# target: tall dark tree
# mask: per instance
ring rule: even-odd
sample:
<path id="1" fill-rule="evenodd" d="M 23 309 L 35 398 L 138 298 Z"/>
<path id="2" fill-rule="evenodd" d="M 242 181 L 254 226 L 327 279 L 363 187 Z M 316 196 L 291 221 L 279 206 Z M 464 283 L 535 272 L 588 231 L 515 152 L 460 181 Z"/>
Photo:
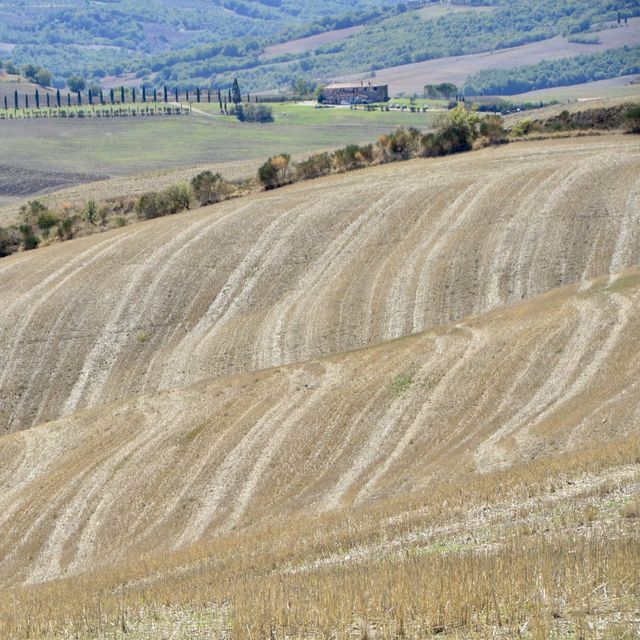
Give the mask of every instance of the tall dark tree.
<path id="1" fill-rule="evenodd" d="M 67 93 L 67 106 L 70 107 L 71 107 L 71 94 L 69 93 Z"/>
<path id="2" fill-rule="evenodd" d="M 46 100 L 47 108 L 50 108 L 50 95 L 47 91 L 46 96 Z"/>
<path id="3" fill-rule="evenodd" d="M 89 105 L 93 106 L 93 94 L 92 89 L 89 89 L 88 92 L 88 101 Z"/>
<path id="4" fill-rule="evenodd" d="M 164 102 L 165 104 L 168 103 L 168 90 L 166 85 L 164 85 L 163 88 L 163 92 Z"/>
<path id="5" fill-rule="evenodd" d="M 211 103 L 211 90 L 209 89 L 207 89 L 207 93 L 208 103 Z"/>
<path id="6" fill-rule="evenodd" d="M 58 108 L 61 108 L 61 93 L 59 89 L 57 89 L 56 92 L 56 103 Z"/>
<path id="7" fill-rule="evenodd" d="M 153 93 L 153 102 L 156 103 L 157 103 L 157 90 L 158 89 L 154 88 Z"/>
<path id="8" fill-rule="evenodd" d="M 28 109 L 29 107 L 29 98 L 28 94 L 25 94 L 25 108 Z"/>
<path id="9" fill-rule="evenodd" d="M 231 89 L 228 89 L 227 102 L 227 103 L 231 103 L 232 101 L 232 96 Z"/>
<path id="10" fill-rule="evenodd" d="M 200 88 L 196 88 L 197 103 L 200 103 L 201 99 L 201 92 Z"/>
<path id="11" fill-rule="evenodd" d="M 186 102 L 189 102 L 189 91 L 190 90 L 186 89 Z"/>
<path id="12" fill-rule="evenodd" d="M 179 102 L 179 91 L 177 87 L 174 90 L 175 98 L 175 102 Z"/>
<path id="13" fill-rule="evenodd" d="M 16 89 L 14 92 L 14 107 L 16 111 L 17 111 L 19 107 L 19 103 L 18 92 Z"/>
<path id="14" fill-rule="evenodd" d="M 234 78 L 232 89 L 231 99 L 236 105 L 242 102 L 242 99 L 239 84 L 237 78 Z"/>
<path id="15" fill-rule="evenodd" d="M 115 103 L 115 93 L 113 88 L 111 88 L 110 91 L 110 101 L 113 106 Z"/>
<path id="16" fill-rule="evenodd" d="M 223 108 L 223 104 L 221 91 L 222 90 L 218 89 L 218 98 L 219 104 L 221 111 Z"/>
<path id="17" fill-rule="evenodd" d="M 4 97 L 4 107 L 5 111 L 8 110 L 8 102 L 6 94 Z"/>
<path id="18" fill-rule="evenodd" d="M 146 95 L 146 88 L 143 84 L 142 89 L 142 102 L 145 103 L 147 102 Z"/>
<path id="19" fill-rule="evenodd" d="M 136 101 L 136 90 L 134 86 L 132 89 L 132 101 L 135 105 Z"/>
<path id="20" fill-rule="evenodd" d="M 40 97 L 38 89 L 36 87 L 35 94 L 35 98 L 36 108 L 39 109 L 40 107 Z"/>
<path id="21" fill-rule="evenodd" d="M 125 91 L 124 86 L 121 86 L 120 91 L 120 100 L 121 104 L 125 104 Z"/>
<path id="22" fill-rule="evenodd" d="M 82 105 L 82 98 L 81 93 L 79 90 L 77 93 L 77 105 L 80 106 Z"/>

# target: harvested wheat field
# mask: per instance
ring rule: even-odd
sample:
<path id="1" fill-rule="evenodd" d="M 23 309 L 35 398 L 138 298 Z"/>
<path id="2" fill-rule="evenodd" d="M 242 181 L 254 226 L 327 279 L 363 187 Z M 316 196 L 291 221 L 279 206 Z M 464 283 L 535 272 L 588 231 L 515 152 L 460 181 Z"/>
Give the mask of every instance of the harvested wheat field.
<path id="1" fill-rule="evenodd" d="M 5 258 L 0 261 L 0 408 L 5 435 L 0 436 L 0 638 L 213 638 L 636 637 L 640 612 L 640 387 L 640 231 L 640 142 L 633 136 L 598 136 L 511 145 L 444 159 L 412 161 L 321 179 Z"/>

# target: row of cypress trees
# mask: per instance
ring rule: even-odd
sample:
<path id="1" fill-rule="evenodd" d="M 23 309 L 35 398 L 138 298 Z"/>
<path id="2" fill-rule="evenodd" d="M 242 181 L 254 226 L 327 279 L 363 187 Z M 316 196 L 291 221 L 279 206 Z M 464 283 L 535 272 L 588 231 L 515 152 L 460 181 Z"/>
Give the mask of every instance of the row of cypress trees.
<path id="1" fill-rule="evenodd" d="M 39 109 L 44 106 L 61 108 L 64 102 L 67 107 L 83 105 L 83 95 L 81 91 L 73 93 L 66 93 L 64 100 L 59 88 L 55 93 L 47 92 L 42 93 L 36 88 L 31 106 Z M 170 96 L 176 102 L 180 102 L 180 93 L 177 87 L 170 91 L 165 84 L 160 92 L 155 88 L 149 90 L 144 86 L 138 90 L 134 87 L 131 89 L 129 102 L 133 104 L 140 102 L 144 103 L 151 102 L 155 103 L 160 102 L 168 103 Z M 101 89 L 97 92 L 89 89 L 86 95 L 86 103 L 91 106 L 97 102 L 103 106 L 109 104 L 114 105 L 118 103 L 123 104 L 127 102 L 128 93 L 123 85 L 117 90 L 111 88 L 107 94 Z M 217 96 L 213 95 L 214 101 L 216 97 L 221 110 L 226 110 L 227 103 L 239 104 L 242 100 L 238 82 L 236 78 L 232 86 L 225 94 L 218 88 Z M 197 103 L 204 102 L 212 103 L 212 90 L 196 88 L 195 91 L 186 90 L 185 101 L 190 102 L 193 98 Z M 13 99 L 13 106 L 15 110 L 21 108 L 19 92 L 15 89 Z M 28 109 L 30 105 L 30 95 L 25 93 L 22 102 L 22 106 Z M 9 99 L 5 94 L 4 99 L 4 109 L 9 110 Z M 247 93 L 247 102 L 250 102 L 251 96 Z"/>

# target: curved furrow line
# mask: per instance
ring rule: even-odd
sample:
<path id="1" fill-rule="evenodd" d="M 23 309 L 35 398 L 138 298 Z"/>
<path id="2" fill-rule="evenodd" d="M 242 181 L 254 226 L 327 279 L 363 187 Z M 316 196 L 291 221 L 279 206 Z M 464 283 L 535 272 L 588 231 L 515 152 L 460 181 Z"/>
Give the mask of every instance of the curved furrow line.
<path id="1" fill-rule="evenodd" d="M 99 499 L 118 471 L 118 467 L 135 451 L 152 443 L 157 435 L 156 429 L 144 429 L 142 425 L 132 438 L 116 447 L 100 461 L 78 477 L 74 484 L 79 487 L 69 495 L 66 506 L 60 512 L 55 525 L 49 536 L 45 547 L 40 553 L 35 563 L 36 567 L 25 580 L 29 584 L 46 581 L 60 575 L 62 571 L 61 562 L 65 546 L 69 541 L 75 541 L 76 533 L 82 528 L 85 518 L 92 512 L 94 500 Z M 151 416 L 144 412 L 147 404 L 144 400 L 139 403 L 138 412 L 143 418 L 146 424 L 152 425 Z"/>
<path id="2" fill-rule="evenodd" d="M 411 332 L 415 333 L 425 329 L 430 317 L 430 309 L 435 308 L 440 311 L 440 322 L 450 321 L 452 312 L 450 302 L 451 290 L 455 283 L 449 281 L 449 288 L 442 292 L 442 304 L 438 305 L 434 300 L 437 296 L 436 277 L 438 267 L 436 263 L 446 255 L 445 247 L 452 241 L 455 245 L 455 240 L 464 230 L 465 225 L 473 224 L 473 215 L 477 215 L 476 207 L 491 192 L 496 188 L 497 176 L 490 176 L 481 187 L 476 186 L 472 192 L 470 200 L 462 199 L 457 207 L 451 211 L 450 223 L 443 227 L 435 242 L 429 247 L 429 251 L 423 253 L 424 257 L 414 270 L 416 283 L 413 305 Z M 452 268 L 450 258 L 443 267 L 447 269 Z"/>
<path id="3" fill-rule="evenodd" d="M 351 461 L 350 469 L 340 477 L 333 488 L 331 498 L 325 502 L 327 508 L 337 508 L 343 500 L 346 494 L 360 481 L 365 477 L 379 460 L 386 457 L 385 444 L 393 441 L 393 435 L 407 413 L 415 408 L 415 395 L 420 393 L 420 388 L 417 382 L 425 377 L 434 365 L 442 364 L 435 359 L 436 352 L 419 369 L 412 384 L 414 391 L 410 389 L 395 399 L 375 423 L 375 428 L 362 435 L 362 439 Z M 467 358 L 469 353 L 474 350 L 473 344 L 475 339 L 473 335 L 471 339 L 467 344 L 461 343 L 459 338 L 452 339 L 448 336 L 438 337 L 436 341 L 449 346 L 453 353 L 446 354 L 453 361 L 449 370 L 455 373 Z M 354 501 L 356 505 L 362 489 L 356 495 Z"/>
<path id="4" fill-rule="evenodd" d="M 286 243 L 287 233 L 291 233 L 291 218 L 296 219 L 306 208 L 302 205 L 295 205 L 283 214 L 277 215 L 273 221 L 268 224 L 255 243 L 250 248 L 239 264 L 234 267 L 220 291 L 193 328 L 174 349 L 167 367 L 168 375 L 161 383 L 161 388 L 169 388 L 178 383 L 174 378 L 172 371 L 180 372 L 184 370 L 185 364 L 205 351 L 201 344 L 229 320 L 241 304 L 243 296 L 249 295 L 258 280 L 260 267 L 264 268 L 265 259 L 275 253 L 282 252 Z"/>
<path id="5" fill-rule="evenodd" d="M 129 334 L 139 320 L 141 312 L 131 314 L 130 310 L 138 307 L 132 301 L 138 292 L 143 280 L 148 273 L 153 273 L 160 261 L 176 252 L 183 242 L 188 242 L 192 234 L 199 236 L 206 232 L 212 221 L 209 217 L 191 224 L 150 253 L 129 277 L 126 287 L 121 293 L 119 301 L 104 324 L 91 350 L 84 360 L 82 369 L 67 397 L 62 410 L 62 415 L 68 415 L 77 409 L 81 403 L 100 403 L 99 395 L 108 379 L 119 352 L 129 338 Z M 128 327 L 129 331 L 123 331 L 122 326 Z"/>
<path id="6" fill-rule="evenodd" d="M 305 415 L 310 413 L 322 403 L 324 398 L 340 387 L 343 382 L 338 367 L 333 366 L 324 374 L 332 378 L 329 382 L 315 388 L 309 393 L 301 392 L 298 396 L 298 402 L 292 411 L 287 413 L 271 426 L 275 427 L 270 434 L 266 428 L 266 439 L 258 456 L 252 463 L 249 474 L 244 480 L 242 487 L 234 503 L 233 509 L 220 531 L 227 532 L 239 523 L 255 493 L 258 486 L 269 465 L 277 455 L 287 437 L 304 419 Z"/>
<path id="7" fill-rule="evenodd" d="M 413 332 L 415 321 L 412 317 L 415 312 L 416 302 L 415 298 L 416 276 L 418 270 L 417 263 L 423 256 L 435 261 L 441 257 L 436 254 L 437 245 L 448 230 L 453 224 L 463 204 L 473 199 L 477 186 L 474 181 L 462 190 L 440 215 L 423 240 L 417 243 L 398 271 L 390 289 L 384 311 L 384 317 L 388 323 L 383 335 L 383 340 L 393 339 Z M 405 317 L 403 323 L 399 308 L 409 308 L 412 312 Z"/>
<path id="8" fill-rule="evenodd" d="M 498 429 L 478 446 L 475 455 L 476 465 L 479 470 L 485 471 L 505 465 L 508 457 L 500 443 L 508 436 L 515 434 L 517 443 L 522 451 L 526 448 L 534 427 L 582 392 L 593 379 L 598 370 L 603 366 L 619 339 L 626 325 L 630 303 L 620 296 L 616 303 L 617 311 L 613 329 L 600 345 L 595 337 L 598 333 L 606 330 L 609 324 L 607 310 L 601 308 L 591 300 L 577 299 L 573 303 L 578 313 L 576 330 L 564 349 L 567 357 L 561 359 L 549 373 L 532 398 Z"/>
<path id="9" fill-rule="evenodd" d="M 471 333 L 471 339 L 467 340 L 465 348 L 461 353 L 457 353 L 454 363 L 448 367 L 445 375 L 440 378 L 424 403 L 416 402 L 413 407 L 414 413 L 409 424 L 402 434 L 397 434 L 395 446 L 385 456 L 384 460 L 368 478 L 366 482 L 358 492 L 354 500 L 355 505 L 362 504 L 374 493 L 376 484 L 388 473 L 391 468 L 405 453 L 409 448 L 411 443 L 421 432 L 429 428 L 430 419 L 441 413 L 438 404 L 450 396 L 456 380 L 460 373 L 467 367 L 469 362 L 484 348 L 488 340 L 488 332 L 473 327 L 465 325 L 459 328 Z M 428 367 L 423 367 L 420 373 L 428 371 Z M 459 338 L 454 342 L 460 342 Z M 418 408 L 415 414 L 416 404 Z"/>
<path id="10" fill-rule="evenodd" d="M 83 487 L 82 496 L 83 502 L 75 512 L 76 517 L 70 519 L 71 527 L 67 529 L 68 540 L 74 539 L 75 553 L 67 569 L 67 573 L 80 573 L 94 557 L 99 550 L 95 543 L 104 524 L 117 517 L 118 504 L 127 499 L 127 490 L 130 486 L 135 490 L 154 477 L 154 468 L 163 463 L 157 456 L 157 452 L 163 450 L 162 442 L 174 440 L 171 430 L 163 429 L 163 425 L 170 425 L 188 410 L 179 396 L 174 395 L 170 402 L 162 402 L 162 412 L 157 412 L 156 422 L 149 421 L 151 428 L 147 432 L 145 437 L 133 440 L 127 446 L 117 450 L 102 467 L 95 472 L 88 486 Z M 127 526 L 127 538 L 136 531 Z M 132 478 L 130 468 L 135 469 L 139 475 Z M 126 460 L 128 469 L 121 469 L 120 466 Z"/>
<path id="11" fill-rule="evenodd" d="M 256 449 L 260 450 L 265 436 L 280 419 L 280 415 L 286 415 L 295 409 L 299 400 L 299 394 L 290 391 L 281 394 L 274 402 L 270 408 L 264 410 L 263 416 L 252 425 L 248 425 L 248 429 L 244 434 L 240 434 L 236 445 L 227 453 L 211 478 L 205 478 L 206 484 L 200 493 L 200 507 L 184 526 L 183 530 L 175 546 L 179 548 L 202 538 L 214 519 L 221 516 L 219 509 L 226 497 L 237 490 L 239 486 L 240 472 L 244 465 L 251 460 Z"/>
<path id="12" fill-rule="evenodd" d="M 635 257 L 637 263 L 640 252 L 640 176 L 640 167 L 635 180 L 631 184 L 622 213 L 618 234 L 609 265 L 609 273 L 616 273 L 631 265 Z"/>
<path id="13" fill-rule="evenodd" d="M 96 262 L 115 247 L 134 236 L 140 233 L 139 229 L 134 232 L 107 239 L 84 251 L 55 272 L 46 277 L 40 284 L 35 286 L 26 294 L 4 308 L 4 313 L 6 317 L 12 316 L 14 321 L 12 325 L 13 331 L 11 335 L 3 334 L 2 339 L 2 346 L 10 345 L 10 351 L 4 354 L 0 353 L 0 389 L 4 384 L 12 371 L 10 366 L 16 359 L 16 352 L 20 347 L 29 324 L 44 303 L 56 296 L 70 280 L 79 275 L 84 268 Z M 21 314 L 17 313 L 18 309 L 27 307 L 27 313 Z M 37 299 L 37 303 L 32 302 Z"/>
<path id="14" fill-rule="evenodd" d="M 331 311 L 322 297 L 328 286 L 340 281 L 340 274 L 348 272 L 352 262 L 357 261 L 365 249 L 370 238 L 379 232 L 379 227 L 389 211 L 397 202 L 397 192 L 392 192 L 376 199 L 373 206 L 368 206 L 340 233 L 329 243 L 321 255 L 301 274 L 294 293 L 274 306 L 268 316 L 273 324 L 262 324 L 258 338 L 258 360 L 254 360 L 254 366 L 262 368 L 281 362 L 286 362 L 318 355 L 318 325 L 323 312 Z M 286 344 L 295 340 L 299 342 L 298 346 Z M 351 342 L 351 348 L 360 345 Z M 339 345 L 334 344 L 335 350 L 340 350 Z M 331 325 L 330 321 L 323 326 Z"/>

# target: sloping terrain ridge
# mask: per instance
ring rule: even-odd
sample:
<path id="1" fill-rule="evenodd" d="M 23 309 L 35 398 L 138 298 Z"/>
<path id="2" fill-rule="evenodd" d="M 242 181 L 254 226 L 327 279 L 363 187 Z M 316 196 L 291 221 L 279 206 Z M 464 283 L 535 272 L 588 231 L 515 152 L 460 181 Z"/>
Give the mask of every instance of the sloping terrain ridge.
<path id="1" fill-rule="evenodd" d="M 309 182 L 195 211 L 2 259 L 0 269 L 0 423 L 5 432 L 16 431 L 84 409 L 216 377 L 293 363 L 378 343 L 507 305 L 573 282 L 621 271 L 640 260 L 640 150 L 636 137 L 611 136 L 517 144 L 439 160 L 416 160 Z"/>
<path id="2" fill-rule="evenodd" d="M 210 381 L 83 412 L 0 438 L 0 568 L 5 580 L 37 582 L 110 564 L 148 552 L 167 553 L 217 534 L 298 513 L 319 514 L 339 507 L 367 505 L 378 499 L 407 495 L 436 481 L 459 480 L 540 457 L 637 434 L 640 405 L 640 342 L 640 270 L 634 269 L 618 275 L 566 287 L 508 308 L 347 354 Z"/>

